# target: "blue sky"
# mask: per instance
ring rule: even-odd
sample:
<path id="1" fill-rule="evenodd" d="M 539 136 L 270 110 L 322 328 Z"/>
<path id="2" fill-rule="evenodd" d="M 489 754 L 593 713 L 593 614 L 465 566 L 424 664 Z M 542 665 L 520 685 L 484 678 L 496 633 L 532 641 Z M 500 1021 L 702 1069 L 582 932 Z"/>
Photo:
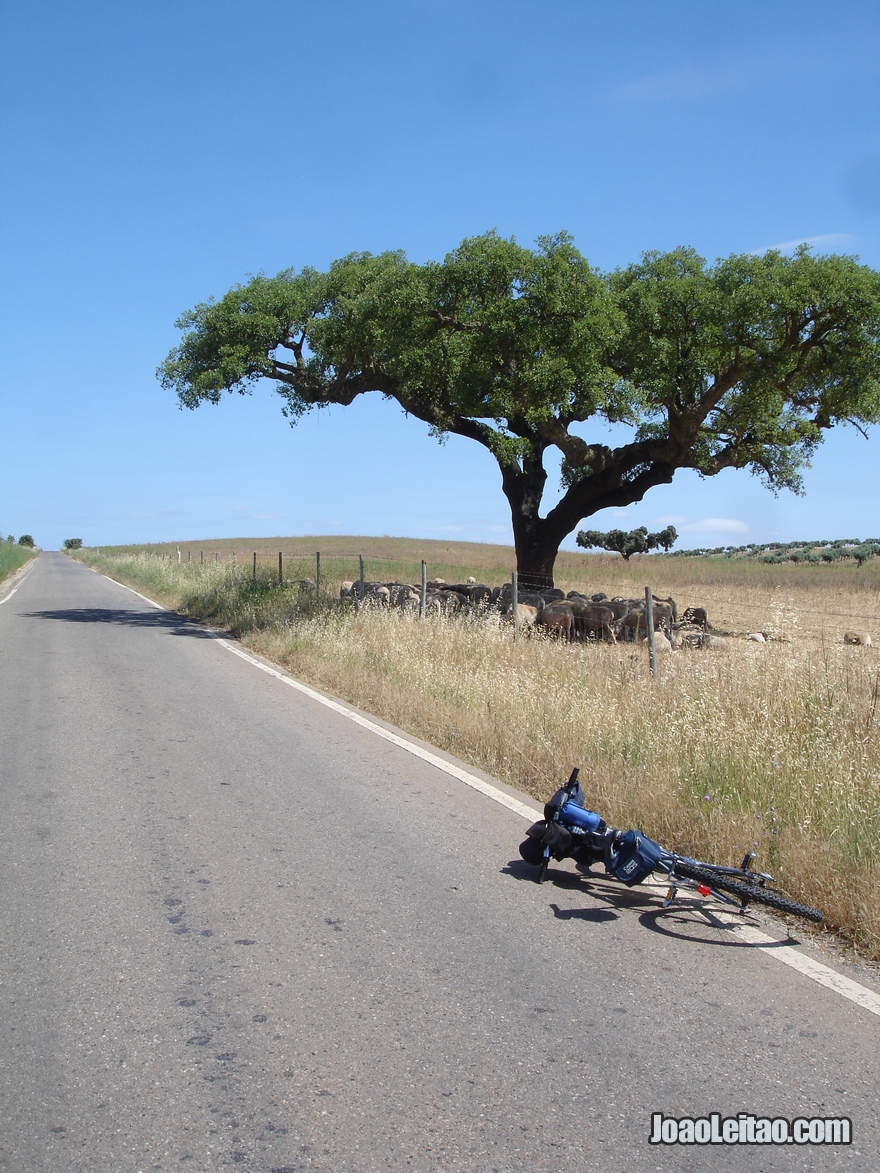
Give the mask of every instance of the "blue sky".
<path id="1" fill-rule="evenodd" d="M 11 2 L 0 5 L 0 297 L 0 530 L 31 535 L 47 549 L 77 535 L 90 545 L 235 536 L 353 533 L 510 542 L 510 520 L 496 464 L 481 448 L 453 437 L 442 448 L 393 404 L 370 397 L 287 424 L 271 385 L 189 413 L 158 385 L 154 370 L 179 338 L 173 323 L 181 312 L 254 273 L 327 264 L 350 251 L 401 248 L 414 260 L 439 259 L 465 237 L 493 228 L 526 244 L 564 228 L 592 263 L 604 270 L 630 264 L 645 250 L 691 245 L 708 258 L 811 241 L 818 251 L 853 253 L 880 269 L 880 8 L 874 3 L 737 3 L 564 0 L 355 0 L 230 0 Z M 806 497 L 773 496 L 747 473 L 727 473 L 707 482 L 684 473 L 628 510 L 595 514 L 590 528 L 677 525 L 681 546 L 878 535 L 879 428 L 866 440 L 851 429 L 830 435 L 806 476 Z"/>

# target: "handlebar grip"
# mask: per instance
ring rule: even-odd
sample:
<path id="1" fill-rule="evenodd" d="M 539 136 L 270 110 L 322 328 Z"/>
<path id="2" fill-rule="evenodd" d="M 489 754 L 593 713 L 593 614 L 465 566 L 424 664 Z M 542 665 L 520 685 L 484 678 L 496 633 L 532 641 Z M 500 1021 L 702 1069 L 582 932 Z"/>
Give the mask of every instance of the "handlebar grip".
<path id="1" fill-rule="evenodd" d="M 575 767 L 572 772 L 567 785 L 567 788 L 570 788 L 577 784 L 579 775 L 579 768 Z"/>

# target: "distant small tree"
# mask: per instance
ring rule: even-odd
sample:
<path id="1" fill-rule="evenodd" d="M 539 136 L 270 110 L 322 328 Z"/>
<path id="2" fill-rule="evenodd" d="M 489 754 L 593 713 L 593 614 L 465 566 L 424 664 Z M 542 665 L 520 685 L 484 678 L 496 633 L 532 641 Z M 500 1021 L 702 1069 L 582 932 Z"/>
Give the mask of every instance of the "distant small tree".
<path id="1" fill-rule="evenodd" d="M 850 556 L 855 559 L 859 568 L 870 558 L 876 556 L 879 548 L 867 543 L 859 545 L 850 551 Z"/>
<path id="2" fill-rule="evenodd" d="M 64 540 L 64 549 L 71 550 L 78 549 L 82 547 L 83 542 L 81 538 L 69 538 Z"/>
<path id="3" fill-rule="evenodd" d="M 15 539 L 13 535 L 9 534 L 5 540 L 11 544 L 15 544 Z"/>
<path id="4" fill-rule="evenodd" d="M 18 540 L 18 545 L 25 547 L 34 548 L 35 544 L 32 536 L 28 534 L 22 534 Z"/>
<path id="5" fill-rule="evenodd" d="M 627 562 L 634 553 L 645 553 L 658 548 L 668 551 L 677 539 L 677 531 L 671 525 L 660 531 L 650 534 L 644 526 L 628 532 L 617 530 L 603 532 L 591 530 L 579 531 L 576 540 L 578 544 L 584 548 L 599 548 L 620 553 Z"/>

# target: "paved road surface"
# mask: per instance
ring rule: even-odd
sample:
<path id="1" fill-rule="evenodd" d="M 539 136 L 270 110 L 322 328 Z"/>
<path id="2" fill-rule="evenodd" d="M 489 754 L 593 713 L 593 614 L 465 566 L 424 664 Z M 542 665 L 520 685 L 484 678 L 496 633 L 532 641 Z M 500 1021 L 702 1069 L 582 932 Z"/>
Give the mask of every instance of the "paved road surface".
<path id="1" fill-rule="evenodd" d="M 516 854 L 524 820 L 233 656 L 213 638 L 60 555 L 44 554 L 0 610 L 0 998 L 0 1172 L 11 1173 L 135 1173 L 146 1170 L 360 1173 L 577 1173 L 595 1170 L 868 1170 L 880 1149 L 877 1096 L 880 1019 L 731 938 L 690 907 L 660 915 L 656 897 L 569 872 L 541 888 L 527 881 Z M 700 1117 L 715 1111 L 775 1116 L 851 1117 L 854 1143 L 850 1147 L 651 1147 L 651 1113 Z"/>

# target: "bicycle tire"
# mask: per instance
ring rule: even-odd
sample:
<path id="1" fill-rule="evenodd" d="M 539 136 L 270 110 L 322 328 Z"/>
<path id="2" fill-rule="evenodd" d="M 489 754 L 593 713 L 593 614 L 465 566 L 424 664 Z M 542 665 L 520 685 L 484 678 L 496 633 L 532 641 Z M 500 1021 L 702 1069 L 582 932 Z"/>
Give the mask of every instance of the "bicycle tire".
<path id="1" fill-rule="evenodd" d="M 743 900 L 756 903 L 818 923 L 825 919 L 822 911 L 793 901 L 775 890 L 735 878 L 683 859 L 677 859 L 675 866 L 675 871 L 677 875 L 695 880 Z"/>

